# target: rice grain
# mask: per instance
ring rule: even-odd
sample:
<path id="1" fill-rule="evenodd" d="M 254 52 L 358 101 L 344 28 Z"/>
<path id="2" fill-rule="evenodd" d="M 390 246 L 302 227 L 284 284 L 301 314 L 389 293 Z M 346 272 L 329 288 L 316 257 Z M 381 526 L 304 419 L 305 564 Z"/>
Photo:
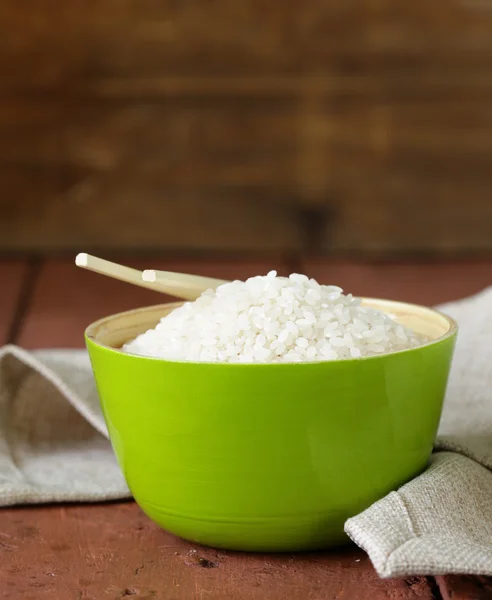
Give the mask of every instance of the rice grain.
<path id="1" fill-rule="evenodd" d="M 158 325 L 125 345 L 122 349 L 129 353 L 175 361 L 261 363 L 278 362 L 299 362 L 353 359 L 397 351 L 418 346 L 428 341 L 397 322 L 383 312 L 361 305 L 361 300 L 349 294 L 345 295 L 340 287 L 322 285 L 304 275 L 294 273 L 288 277 L 278 277 L 274 270 L 267 275 L 253 277 L 244 282 L 235 281 L 207 291 L 195 301 L 186 303 L 162 319 Z"/>

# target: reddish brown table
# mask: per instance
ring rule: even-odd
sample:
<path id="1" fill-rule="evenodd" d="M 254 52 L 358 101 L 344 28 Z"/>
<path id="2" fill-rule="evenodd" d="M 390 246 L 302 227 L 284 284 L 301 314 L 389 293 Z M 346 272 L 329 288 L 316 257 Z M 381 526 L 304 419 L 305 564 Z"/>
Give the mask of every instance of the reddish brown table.
<path id="1" fill-rule="evenodd" d="M 379 580 L 364 552 L 352 546 L 335 551 L 301 555 L 263 555 L 222 552 L 201 548 L 180 540 L 161 530 L 145 517 L 132 501 L 94 505 L 63 505 L 0 509 L 0 597 L 12 600 L 99 600 L 131 597 L 176 600 L 210 599 L 263 600 L 274 598 L 289 600 L 353 600 L 388 599 L 455 600 L 492 598 L 492 580 L 487 578 L 453 577 L 416 577 L 394 580 Z M 83 329 L 91 321 L 103 315 L 138 306 L 162 301 L 162 296 L 75 269 L 70 261 L 0 261 L 0 343 L 13 342 L 28 348 L 49 347 L 81 347 Z M 432 304 L 471 294 L 492 283 L 492 261 L 474 261 L 427 263 L 374 263 L 313 260 L 294 267 L 327 283 L 334 283 L 363 296 L 381 296 Z M 239 278 L 276 268 L 283 273 L 295 268 L 286 261 L 174 261 L 145 261 L 147 266 L 196 272 L 224 278 Z"/>

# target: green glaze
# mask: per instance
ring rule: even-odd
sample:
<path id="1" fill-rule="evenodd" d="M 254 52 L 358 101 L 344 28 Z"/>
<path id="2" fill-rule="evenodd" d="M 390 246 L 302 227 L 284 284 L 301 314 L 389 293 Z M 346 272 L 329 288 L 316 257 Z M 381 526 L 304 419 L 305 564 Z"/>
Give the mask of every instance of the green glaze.
<path id="1" fill-rule="evenodd" d="M 286 551 L 317 549 L 344 542 L 343 523 L 426 468 L 437 430 L 456 334 L 455 328 L 434 342 L 412 350 L 363 359 L 319 363 L 256 365 L 178 363 L 129 355 L 97 342 L 89 327 L 86 340 L 112 444 L 130 489 L 143 511 L 159 525 L 181 537 L 207 545 L 237 550 Z"/>

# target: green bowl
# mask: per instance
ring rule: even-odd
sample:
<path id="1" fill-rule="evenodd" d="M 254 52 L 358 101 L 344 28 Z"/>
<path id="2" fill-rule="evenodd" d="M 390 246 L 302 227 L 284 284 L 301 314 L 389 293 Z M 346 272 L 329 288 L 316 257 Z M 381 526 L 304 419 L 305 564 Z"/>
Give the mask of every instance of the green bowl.
<path id="1" fill-rule="evenodd" d="M 87 328 L 86 340 L 112 445 L 131 492 L 143 511 L 160 526 L 183 538 L 206 545 L 236 550 L 265 551 L 291 551 L 320 549 L 346 541 L 343 523 L 426 468 L 437 431 L 457 330 L 456 324 L 449 318 L 429 308 L 395 302 L 365 299 L 363 303 L 388 312 L 398 321 L 433 340 L 417 348 L 369 358 L 313 363 L 281 364 L 216 364 L 175 362 L 130 355 L 119 350 L 123 344 L 153 326 L 178 303 L 145 308 L 104 318 Z"/>

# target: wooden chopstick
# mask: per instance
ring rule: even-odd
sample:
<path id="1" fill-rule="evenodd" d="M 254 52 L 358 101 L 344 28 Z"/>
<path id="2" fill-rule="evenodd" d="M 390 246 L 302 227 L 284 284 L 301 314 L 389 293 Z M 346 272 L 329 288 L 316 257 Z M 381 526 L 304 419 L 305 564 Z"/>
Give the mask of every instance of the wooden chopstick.
<path id="1" fill-rule="evenodd" d="M 224 280 L 194 275 L 155 270 L 144 270 L 142 274 L 142 279 L 147 282 L 156 285 L 167 290 L 169 294 L 188 300 L 195 300 L 205 291 L 209 289 L 215 289 L 228 281 Z"/>
<path id="2" fill-rule="evenodd" d="M 75 264 L 80 267 L 118 280 L 135 285 L 153 290 L 162 293 L 166 293 L 160 289 L 159 284 L 143 280 L 142 275 L 142 271 L 99 258 L 86 253 L 79 253 L 76 257 Z"/>
<path id="3" fill-rule="evenodd" d="M 77 266 L 121 281 L 187 300 L 196 300 L 206 289 L 215 289 L 227 281 L 218 279 L 186 274 L 163 271 L 149 270 L 142 271 L 99 258 L 86 253 L 81 253 L 76 256 L 75 262 Z"/>

